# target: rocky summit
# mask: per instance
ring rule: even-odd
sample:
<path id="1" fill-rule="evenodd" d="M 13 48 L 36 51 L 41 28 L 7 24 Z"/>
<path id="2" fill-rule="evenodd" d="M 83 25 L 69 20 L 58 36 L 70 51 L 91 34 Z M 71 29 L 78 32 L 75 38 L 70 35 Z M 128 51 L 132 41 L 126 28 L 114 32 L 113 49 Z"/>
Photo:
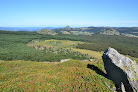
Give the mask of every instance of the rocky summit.
<path id="1" fill-rule="evenodd" d="M 37 33 L 41 34 L 50 35 L 55 35 L 59 34 L 51 30 L 47 29 L 42 29 L 37 32 Z"/>
<path id="2" fill-rule="evenodd" d="M 120 35 L 120 34 L 117 30 L 113 29 L 107 29 L 109 30 L 104 30 L 100 32 L 100 34 L 109 35 Z"/>
<path id="3" fill-rule="evenodd" d="M 107 78 L 108 78 L 114 82 L 116 86 L 117 90 L 121 90 L 122 89 L 121 87 L 122 82 L 123 84 L 126 92 L 137 92 L 138 90 L 138 66 L 135 61 L 131 60 L 131 59 L 120 54 L 114 49 L 112 48 L 108 48 L 103 54 L 102 59 L 103 57 L 104 66 L 107 73 Z"/>
<path id="4" fill-rule="evenodd" d="M 71 27 L 70 26 L 66 26 L 65 30 L 71 30 Z"/>

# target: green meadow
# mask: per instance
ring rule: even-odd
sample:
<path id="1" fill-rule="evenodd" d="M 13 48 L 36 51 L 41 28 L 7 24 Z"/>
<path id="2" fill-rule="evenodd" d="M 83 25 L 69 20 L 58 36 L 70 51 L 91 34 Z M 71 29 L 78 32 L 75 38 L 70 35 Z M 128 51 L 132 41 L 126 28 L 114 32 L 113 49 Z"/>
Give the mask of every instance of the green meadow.
<path id="1" fill-rule="evenodd" d="M 108 86 L 114 87 L 113 83 L 109 80 L 100 75 L 98 75 L 95 71 L 88 68 L 87 69 L 87 64 L 91 64 L 97 66 L 104 71 L 103 65 L 102 61 L 94 62 L 86 62 L 75 60 L 71 60 L 63 63 L 52 63 L 42 62 L 22 61 L 6 61 L 0 62 L 0 91 L 5 92 L 10 92 L 8 91 L 15 92 L 66 92 L 85 92 L 83 91 L 92 92 L 111 92 L 111 91 Z M 107 83 L 108 85 L 104 84 Z"/>

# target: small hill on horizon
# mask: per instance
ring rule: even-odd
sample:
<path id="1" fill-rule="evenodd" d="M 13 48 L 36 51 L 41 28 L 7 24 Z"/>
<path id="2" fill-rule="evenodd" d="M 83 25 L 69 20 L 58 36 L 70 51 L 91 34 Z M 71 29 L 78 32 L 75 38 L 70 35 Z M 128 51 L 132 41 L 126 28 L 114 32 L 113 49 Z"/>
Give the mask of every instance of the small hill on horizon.
<path id="1" fill-rule="evenodd" d="M 109 35 L 120 35 L 120 34 L 117 30 L 113 29 L 107 29 L 109 30 L 104 30 L 100 32 L 100 34 Z"/>
<path id="2" fill-rule="evenodd" d="M 104 30 L 114 29 L 118 31 L 120 34 L 124 34 L 128 36 L 128 34 L 131 38 L 132 37 L 138 36 L 138 27 L 96 27 L 92 26 L 88 27 L 77 27 L 73 28 L 75 27 L 71 28 L 70 26 L 62 27 L 58 26 L 60 27 L 0 27 L 0 30 L 9 31 L 28 31 L 37 32 L 41 30 L 42 29 L 48 29 L 61 34 L 71 34 L 70 31 L 74 31 L 72 32 L 77 31 L 79 31 L 93 33 L 93 34 L 99 32 L 103 31 Z"/>
<path id="3" fill-rule="evenodd" d="M 119 27 L 85 27 L 75 28 L 71 28 L 71 27 L 67 25 L 66 27 L 62 28 L 49 29 L 45 28 L 39 30 L 37 33 L 41 34 L 50 35 L 64 34 L 67 35 L 85 35 L 92 36 L 93 34 L 97 34 L 112 35 L 122 35 L 130 37 L 138 37 L 137 35 L 138 31 L 137 33 L 138 29 L 137 31 L 138 28 L 137 27 L 133 28 L 135 27 L 130 28 L 132 27 L 121 27 L 123 28 Z"/>
<path id="4" fill-rule="evenodd" d="M 67 30 L 71 30 L 72 28 L 69 26 L 67 26 L 63 29 Z"/>
<path id="5" fill-rule="evenodd" d="M 41 30 L 36 33 L 48 35 L 55 35 L 59 34 L 51 30 L 47 29 L 41 29 Z"/>
<path id="6" fill-rule="evenodd" d="M 85 29 L 83 28 L 71 28 L 70 26 L 66 26 L 65 28 L 54 29 L 52 30 L 46 29 L 42 29 L 36 33 L 48 35 L 50 35 L 64 34 L 68 35 L 66 34 L 70 35 L 68 34 L 75 35 L 89 35 L 90 36 L 94 33 L 85 31 Z"/>

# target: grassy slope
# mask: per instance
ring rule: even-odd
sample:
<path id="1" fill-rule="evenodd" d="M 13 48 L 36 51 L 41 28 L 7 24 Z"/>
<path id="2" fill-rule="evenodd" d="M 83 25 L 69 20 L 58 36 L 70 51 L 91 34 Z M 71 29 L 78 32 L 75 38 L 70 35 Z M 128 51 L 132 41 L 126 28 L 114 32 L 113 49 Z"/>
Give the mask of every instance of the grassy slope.
<path id="1" fill-rule="evenodd" d="M 75 48 L 78 44 L 82 44 L 86 42 L 76 41 L 62 40 L 46 40 L 44 41 L 39 41 L 41 42 L 34 41 L 34 43 L 28 43 L 29 46 L 33 45 L 38 46 L 42 46 L 46 47 L 44 46 L 56 47 L 60 47 L 65 48 L 63 47 L 70 49 L 71 47 L 71 50 L 79 52 L 85 54 L 87 54 L 96 58 L 101 59 L 102 59 L 101 56 L 102 58 L 103 50 L 102 52 L 98 52 L 90 50 L 80 49 Z M 58 42 L 62 43 L 58 45 L 54 43 Z"/>
<path id="2" fill-rule="evenodd" d="M 19 61 L 12 61 L 0 62 L 0 91 L 26 91 L 24 92 L 37 91 L 43 92 L 45 91 L 52 92 L 59 91 L 57 92 L 65 91 L 69 92 L 70 91 L 76 92 L 80 91 L 81 92 L 86 91 L 90 92 L 91 91 L 95 92 L 99 91 L 100 92 L 104 91 L 106 92 L 110 92 L 110 89 L 106 86 L 104 82 L 107 82 L 108 84 L 113 86 L 112 82 L 109 80 L 100 75 L 99 75 L 94 71 L 87 68 L 87 64 L 89 63 L 94 65 L 98 67 L 103 70 L 103 67 L 100 66 L 104 64 L 103 63 L 99 61 L 91 62 L 85 62 L 73 60 L 62 63 L 50 63 L 48 64 L 43 62 Z"/>
<path id="3" fill-rule="evenodd" d="M 81 52 L 81 53 L 90 55 L 96 58 L 101 60 L 102 58 L 102 54 L 103 56 L 104 51 L 98 52 L 90 50 L 80 49 L 72 48 L 73 51 L 76 51 Z M 135 60 L 138 65 L 138 58 L 132 57 L 128 55 L 123 55 L 127 57 L 128 57 L 133 60 Z"/>
<path id="4" fill-rule="evenodd" d="M 49 39 L 51 40 L 46 40 L 42 41 L 44 40 L 40 41 L 34 40 L 31 42 L 27 44 L 30 45 L 34 45 L 39 46 L 43 46 L 46 47 L 44 46 L 57 47 L 68 48 L 76 46 L 79 44 L 82 44 L 86 42 L 77 41 L 65 40 L 61 40 Z"/>
<path id="5" fill-rule="evenodd" d="M 99 60 L 95 60 L 91 62 L 85 62 L 73 60 L 70 61 L 62 63 L 51 63 L 47 64 L 47 63 L 27 61 L 12 61 L 1 62 L 0 60 L 0 91 L 26 91 L 24 92 L 31 91 L 50 91 L 48 92 L 55 91 L 59 91 L 57 92 L 64 91 L 75 91 L 73 92 L 80 91 L 94 91 L 98 92 L 96 91 L 102 92 L 100 91 L 110 92 L 110 89 L 105 85 L 104 81 L 108 83 L 108 85 L 113 85 L 111 81 L 99 75 L 94 71 L 87 68 L 87 64 L 89 63 L 96 66 L 105 72 L 103 64 L 103 62 Z M 96 52 L 94 51 L 77 49 L 73 48 L 73 50 L 74 50 L 87 54 L 87 53 L 101 60 L 102 52 Z M 27 42 L 32 40 L 33 39 L 27 40 L 28 36 L 27 36 L 24 42 L 27 43 Z M 8 41 L 12 42 L 10 38 Z M 132 58 L 135 59 L 137 62 L 138 60 L 138 59 Z M 9 39 L 11 36 L 12 35 L 9 35 Z M 19 41 L 18 39 L 17 43 Z"/>
<path id="6" fill-rule="evenodd" d="M 92 56 L 98 59 L 102 59 L 103 50 L 102 52 L 98 52 L 90 50 L 80 49 L 72 48 L 72 50 L 80 52 L 84 54 L 87 54 Z"/>
<path id="7" fill-rule="evenodd" d="M 76 41 L 64 40 L 60 40 L 50 39 L 52 40 L 48 40 L 40 41 L 34 40 L 30 43 L 27 44 L 31 46 L 32 45 L 33 46 L 34 45 L 38 46 L 42 46 L 46 47 L 44 46 L 57 47 L 67 48 L 70 49 L 71 47 L 71 50 L 79 52 L 85 54 L 87 54 L 94 57 L 94 58 L 101 59 L 102 59 L 102 55 L 104 51 L 99 52 L 90 50 L 83 49 L 79 49 L 75 47 L 79 44 L 82 44 L 86 42 Z M 134 60 L 138 63 L 138 58 L 133 57 L 126 55 L 128 57 Z M 60 44 L 57 44 L 57 42 L 60 42 Z"/>

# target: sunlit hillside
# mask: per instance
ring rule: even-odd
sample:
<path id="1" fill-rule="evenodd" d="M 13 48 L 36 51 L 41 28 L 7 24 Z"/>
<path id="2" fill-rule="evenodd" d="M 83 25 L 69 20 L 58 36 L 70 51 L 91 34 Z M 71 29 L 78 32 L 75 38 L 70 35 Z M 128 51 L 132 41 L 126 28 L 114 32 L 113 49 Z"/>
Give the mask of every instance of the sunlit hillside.
<path id="1" fill-rule="evenodd" d="M 21 61 L 6 61 L 0 62 L 0 91 L 5 91 L 7 92 L 11 91 L 18 92 L 16 91 L 29 92 L 39 91 L 42 92 L 46 91 L 49 92 L 59 92 L 63 91 L 70 92 L 70 91 L 75 92 L 84 92 L 82 91 L 93 92 L 111 92 L 110 86 L 111 88 L 113 87 L 113 83 L 109 80 L 103 77 L 103 76 L 96 73 L 97 72 L 96 70 L 92 70 L 88 68 L 87 67 L 88 64 L 90 64 L 98 67 L 105 72 L 103 67 L 103 63 L 101 61 L 87 62 L 80 61 L 76 60 L 71 60 L 63 63 L 57 62 L 51 63 L 45 62 L 41 62 Z"/>

